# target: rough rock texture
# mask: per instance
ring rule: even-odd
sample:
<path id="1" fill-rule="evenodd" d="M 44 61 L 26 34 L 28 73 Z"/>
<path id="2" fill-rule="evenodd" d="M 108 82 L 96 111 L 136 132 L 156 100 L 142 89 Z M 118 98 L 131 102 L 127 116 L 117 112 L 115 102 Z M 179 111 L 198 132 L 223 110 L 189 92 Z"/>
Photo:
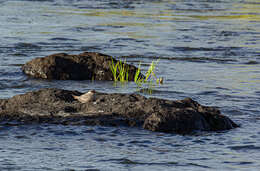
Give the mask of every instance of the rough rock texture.
<path id="1" fill-rule="evenodd" d="M 15 122 L 31 124 L 32 123 L 45 123 L 68 124 L 101 125 L 118 126 L 118 125 L 131 126 L 139 126 L 152 131 L 182 133 L 189 133 L 196 130 L 213 131 L 226 130 L 237 127 L 237 125 L 227 117 L 220 114 L 220 112 L 217 108 L 203 106 L 189 98 L 183 100 L 175 101 L 153 98 L 149 98 L 136 94 L 108 94 L 97 92 L 95 92 L 95 98 L 87 103 L 81 103 L 73 98 L 73 95 L 79 96 L 79 95 L 83 94 L 77 91 L 72 91 L 50 88 L 52 89 L 42 89 L 38 91 L 30 92 L 21 95 L 17 95 L 9 99 L 3 100 L 5 99 L 0 100 L 0 123 L 10 123 Z"/>
<path id="2" fill-rule="evenodd" d="M 28 62 L 24 65 L 22 67 L 23 72 L 28 75 L 35 78 L 49 79 L 64 80 L 93 80 L 91 79 L 98 80 L 113 80 L 113 76 L 109 66 L 111 63 L 111 56 L 106 55 L 99 53 L 90 52 L 86 52 L 78 55 L 69 55 L 65 53 L 54 54 L 43 58 L 36 58 Z M 133 81 L 135 73 L 137 69 L 134 65 L 125 65 L 129 67 L 129 81 Z M 113 59 L 115 64 L 118 60 Z"/>

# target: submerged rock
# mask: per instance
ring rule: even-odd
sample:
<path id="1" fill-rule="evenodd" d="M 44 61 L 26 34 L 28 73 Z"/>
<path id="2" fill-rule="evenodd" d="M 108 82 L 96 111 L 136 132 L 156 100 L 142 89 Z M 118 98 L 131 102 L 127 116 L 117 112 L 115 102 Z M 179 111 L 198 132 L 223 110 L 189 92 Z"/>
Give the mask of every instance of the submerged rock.
<path id="1" fill-rule="evenodd" d="M 22 66 L 23 72 L 28 75 L 35 78 L 49 79 L 64 80 L 113 80 L 113 75 L 110 69 L 111 60 L 113 59 L 114 63 L 118 61 L 110 56 L 99 53 L 90 52 L 86 52 L 78 55 L 69 55 L 65 53 L 54 54 L 41 58 L 36 58 L 28 62 Z M 134 80 L 135 73 L 138 69 L 132 65 L 126 64 L 126 68 L 128 67 L 129 78 L 129 82 Z"/>
<path id="2" fill-rule="evenodd" d="M 15 122 L 28 124 L 35 123 L 75 124 L 86 125 L 98 125 L 117 126 L 121 125 L 128 126 L 138 126 L 153 131 L 163 132 L 188 133 L 198 130 L 205 131 L 213 131 L 226 130 L 237 127 L 235 123 L 227 117 L 222 115 L 219 110 L 213 107 L 207 107 L 201 105 L 189 98 L 182 100 L 175 101 L 153 98 L 149 98 L 136 94 L 110 94 L 93 91 L 91 93 L 95 93 L 95 97 L 83 103 L 74 98 L 83 94 L 77 91 L 71 91 L 51 88 L 25 93 L 27 94 L 17 95 L 9 99 L 0 99 L 0 123 L 10 123 Z"/>

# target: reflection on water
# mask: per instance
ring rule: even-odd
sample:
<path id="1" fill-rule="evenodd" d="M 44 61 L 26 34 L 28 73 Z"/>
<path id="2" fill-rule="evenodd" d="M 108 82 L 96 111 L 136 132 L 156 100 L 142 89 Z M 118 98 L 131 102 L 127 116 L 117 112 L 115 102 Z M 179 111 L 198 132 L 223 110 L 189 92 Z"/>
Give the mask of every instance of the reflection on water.
<path id="1" fill-rule="evenodd" d="M 64 170 L 68 169 L 83 170 L 91 169 L 110 170 L 221 170 L 258 170 L 260 166 L 259 138 L 260 134 L 259 125 L 260 73 L 260 0 L 251 0 L 237 1 L 223 0 L 219 1 L 205 0 L 192 1 L 188 0 L 76 0 L 0 0 L 0 98 L 8 98 L 12 96 L 45 87 L 55 87 L 80 91 L 84 92 L 93 89 L 104 92 L 141 93 L 133 82 L 123 86 L 114 86 L 113 82 L 91 81 L 54 81 L 38 80 L 26 77 L 21 71 L 21 65 L 34 58 L 62 52 L 76 54 L 86 51 L 92 51 L 104 53 L 126 60 L 132 64 L 137 65 L 142 62 L 142 69 L 146 70 L 151 61 L 160 58 L 157 70 L 157 75 L 164 78 L 164 84 L 156 87 L 151 96 L 170 99 L 179 99 L 190 97 L 205 105 L 218 106 L 224 114 L 241 124 L 241 128 L 226 132 L 216 133 L 198 133 L 192 136 L 182 136 L 171 134 L 152 133 L 148 131 L 124 128 L 77 127 L 50 125 L 0 126 L 0 170 Z"/>

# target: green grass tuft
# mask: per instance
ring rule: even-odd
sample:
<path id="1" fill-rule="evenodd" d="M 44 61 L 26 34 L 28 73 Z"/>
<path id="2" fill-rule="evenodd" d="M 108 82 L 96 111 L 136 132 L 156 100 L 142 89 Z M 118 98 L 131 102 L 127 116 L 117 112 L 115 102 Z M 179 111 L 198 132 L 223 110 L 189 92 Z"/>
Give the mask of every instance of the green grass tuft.
<path id="1" fill-rule="evenodd" d="M 111 71 L 113 75 L 114 81 L 117 82 L 118 80 L 117 72 L 117 68 L 119 64 L 118 61 L 115 65 L 113 59 L 111 56 L 111 64 L 109 66 Z"/>
<path id="2" fill-rule="evenodd" d="M 129 66 L 126 66 L 126 59 L 124 62 L 120 61 L 119 61 L 116 63 L 115 64 L 112 57 L 111 60 L 111 64 L 109 66 L 111 71 L 113 75 L 114 80 L 115 82 L 119 81 L 123 83 L 124 82 L 128 82 L 129 78 Z"/>
<path id="3" fill-rule="evenodd" d="M 151 89 L 152 89 L 154 81 L 158 84 L 162 84 L 163 82 L 163 78 L 157 78 L 155 71 L 157 65 L 159 61 L 159 59 L 156 61 L 152 61 L 144 77 L 141 74 L 141 62 L 140 62 L 134 77 L 134 81 L 140 89 L 141 88 L 142 88 L 144 84 L 148 84 L 150 90 Z M 126 63 L 126 58 L 123 62 L 121 61 L 117 61 L 115 64 L 112 57 L 111 59 L 111 63 L 109 67 L 113 75 L 114 80 L 115 82 L 120 81 L 120 83 L 124 83 L 129 81 L 129 67 Z"/>

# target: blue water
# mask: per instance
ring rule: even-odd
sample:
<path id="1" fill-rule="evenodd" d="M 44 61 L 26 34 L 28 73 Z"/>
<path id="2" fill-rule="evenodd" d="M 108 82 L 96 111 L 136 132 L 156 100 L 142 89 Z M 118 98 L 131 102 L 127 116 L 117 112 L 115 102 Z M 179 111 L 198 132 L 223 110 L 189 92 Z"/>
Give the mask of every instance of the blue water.
<path id="1" fill-rule="evenodd" d="M 46 87 L 55 87 L 85 92 L 91 89 L 106 92 L 119 92 L 126 93 L 139 91 L 133 82 L 123 86 L 114 86 L 113 82 L 95 81 L 47 81 L 28 78 L 21 71 L 21 65 L 34 58 L 62 52 L 77 54 L 85 51 L 100 52 L 122 59 L 137 66 L 141 60 L 143 70 L 147 69 L 149 63 L 155 59 L 160 59 L 156 72 L 158 76 L 164 77 L 164 85 L 154 87 L 153 95 L 143 95 L 176 100 L 191 97 L 203 105 L 218 106 L 222 112 L 242 127 L 236 129 L 220 133 L 201 132 L 191 136 L 183 136 L 172 134 L 156 133 L 136 128 L 44 125 L 32 125 L 14 126 L 0 125 L 0 170 L 129 170 L 260 170 L 260 106 L 260 0 L 250 0 L 234 1 L 222 0 L 218 1 L 206 0 L 189 1 L 185 0 L 40 0 L 0 0 L 0 99 L 7 98 L 30 91 Z"/>

